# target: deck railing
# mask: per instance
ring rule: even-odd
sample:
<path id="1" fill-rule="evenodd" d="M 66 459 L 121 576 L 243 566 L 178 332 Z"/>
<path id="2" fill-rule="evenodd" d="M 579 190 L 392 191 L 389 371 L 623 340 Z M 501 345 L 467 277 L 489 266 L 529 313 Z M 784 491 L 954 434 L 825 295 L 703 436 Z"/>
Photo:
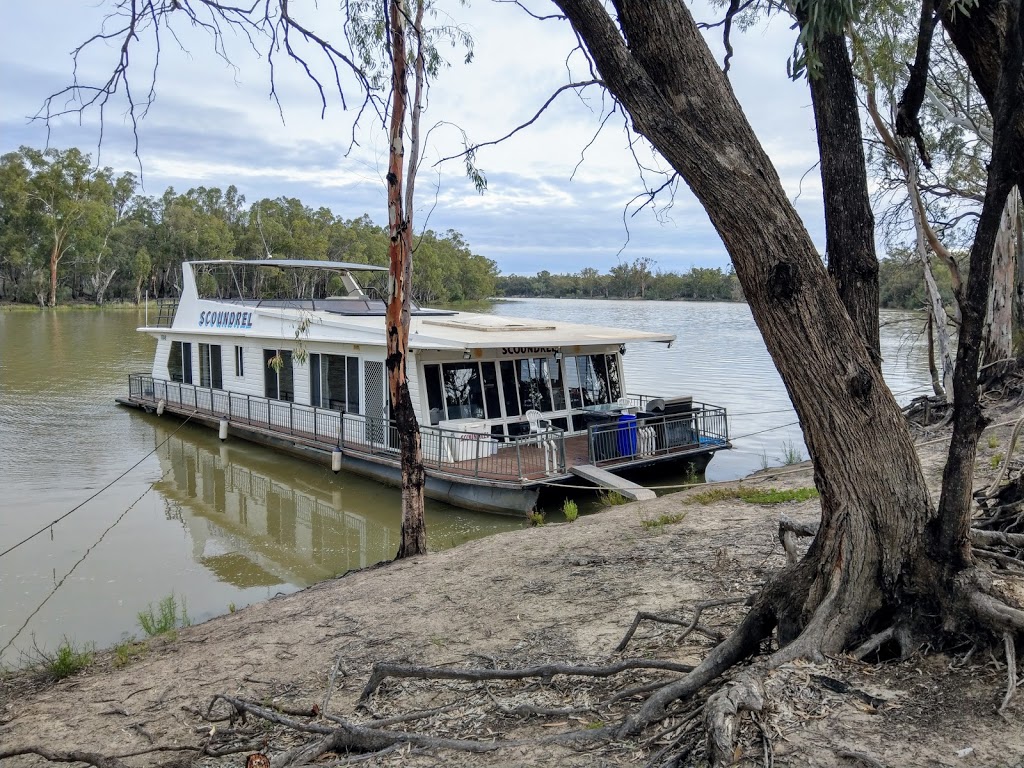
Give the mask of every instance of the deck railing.
<path id="1" fill-rule="evenodd" d="M 697 452 L 703 448 L 725 448 L 728 444 L 728 429 L 725 408 L 702 403 L 692 403 L 688 411 L 659 415 L 641 412 L 635 419 L 613 420 L 588 426 L 587 437 L 590 462 L 598 467 L 640 463 L 669 454 Z M 655 398 L 649 396 L 629 394 L 631 407 L 642 407 Z"/>
<path id="2" fill-rule="evenodd" d="M 146 374 L 129 375 L 129 395 L 133 400 L 178 407 L 291 438 L 326 451 L 340 449 L 345 453 L 397 465 L 400 460 L 397 427 L 391 420 L 158 379 Z M 578 440 L 555 427 L 521 436 L 496 436 L 421 425 L 421 455 L 425 467 L 440 472 L 495 483 L 519 484 L 568 474 L 566 440 Z M 728 434 L 725 408 L 694 402 L 690 411 L 656 416 L 640 412 L 636 419 L 589 425 L 586 436 L 590 464 L 611 467 L 642 463 L 663 456 L 728 446 Z M 629 395 L 632 407 L 641 407 L 654 398 L 642 395 Z"/>
<path id="3" fill-rule="evenodd" d="M 396 424 L 387 419 L 349 413 L 154 378 L 144 374 L 130 374 L 128 395 L 134 400 L 177 407 L 289 437 L 328 451 L 335 449 L 395 464 L 399 462 L 399 442 Z M 446 429 L 433 426 L 421 426 L 421 455 L 425 467 L 451 474 L 494 482 L 519 483 L 567 473 L 565 432 L 557 428 L 522 436 L 494 438 L 490 435 Z"/>

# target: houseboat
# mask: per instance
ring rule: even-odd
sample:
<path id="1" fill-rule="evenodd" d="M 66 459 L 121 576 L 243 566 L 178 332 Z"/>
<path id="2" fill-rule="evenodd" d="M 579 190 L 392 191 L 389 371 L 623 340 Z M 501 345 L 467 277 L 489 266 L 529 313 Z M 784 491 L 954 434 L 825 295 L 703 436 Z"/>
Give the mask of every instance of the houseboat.
<path id="1" fill-rule="evenodd" d="M 688 398 L 627 393 L 623 359 L 626 344 L 637 342 L 673 343 L 674 335 L 415 307 L 412 312 L 407 367 L 411 397 L 419 419 L 427 496 L 469 509 L 522 514 L 534 508 L 545 487 L 586 482 L 612 488 L 629 497 L 642 498 L 646 491 L 621 476 L 624 470 L 666 462 L 682 462 L 701 472 L 716 450 L 729 448 L 725 409 Z M 154 320 L 138 330 L 155 336 L 157 343 L 151 372 L 130 375 L 128 395 L 121 404 L 180 417 L 218 429 L 221 437 L 251 440 L 340 469 L 399 484 L 400 466 L 397 432 L 390 418 L 384 321 L 387 268 L 339 262 L 271 259 L 184 262 L 180 299 L 160 301 Z"/>

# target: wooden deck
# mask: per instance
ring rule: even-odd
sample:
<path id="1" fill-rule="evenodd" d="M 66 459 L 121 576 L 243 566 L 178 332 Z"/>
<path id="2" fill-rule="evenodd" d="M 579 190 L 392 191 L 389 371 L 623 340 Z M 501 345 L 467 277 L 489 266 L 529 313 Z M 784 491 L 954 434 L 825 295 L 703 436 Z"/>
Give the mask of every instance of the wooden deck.
<path id="1" fill-rule="evenodd" d="M 631 450 L 622 456 L 618 432 L 594 433 L 595 451 L 603 455 L 596 461 L 590 454 L 590 437 L 587 433 L 571 435 L 556 431 L 497 441 L 488 436 L 439 430 L 430 426 L 421 428 L 423 465 L 430 476 L 473 484 L 509 488 L 526 488 L 571 479 L 576 468 L 593 466 L 595 479 L 619 469 L 656 463 L 729 447 L 727 440 L 699 440 L 690 443 L 672 444 L 662 423 L 657 441 L 653 426 L 641 428 L 635 434 Z M 295 404 L 243 396 L 245 408 L 239 408 L 232 393 L 187 387 L 162 383 L 162 388 L 130 387 L 130 397 L 119 402 L 153 411 L 161 400 L 165 409 L 183 417 L 198 418 L 211 427 L 226 418 L 230 427 L 243 428 L 264 442 L 282 447 L 289 443 L 320 456 L 330 466 L 330 454 L 340 448 L 343 455 L 393 467 L 401 462 L 397 447 L 385 443 L 397 442 L 393 427 L 383 421 Z M 152 378 L 134 374 L 140 381 Z"/>

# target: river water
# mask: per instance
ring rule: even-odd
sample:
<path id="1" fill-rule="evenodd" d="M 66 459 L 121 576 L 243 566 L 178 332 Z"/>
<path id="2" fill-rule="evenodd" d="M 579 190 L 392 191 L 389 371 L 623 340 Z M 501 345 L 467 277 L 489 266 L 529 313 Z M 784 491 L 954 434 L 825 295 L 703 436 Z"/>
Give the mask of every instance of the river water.
<path id="1" fill-rule="evenodd" d="M 0 664 L 22 664 L 35 647 L 52 650 L 64 639 L 103 646 L 140 633 L 136 615 L 172 592 L 185 600 L 190 617 L 197 621 L 391 557 L 397 548 L 399 492 L 358 477 L 344 475 L 238 441 L 219 442 L 212 431 L 114 406 L 114 398 L 126 392 L 128 373 L 150 370 L 155 341 L 134 331 L 143 323 L 142 311 L 79 309 L 41 311 L 0 311 L 0 552 L 64 514 L 67 518 L 0 559 Z M 649 344 L 630 346 L 625 360 L 629 391 L 663 396 L 689 394 L 699 401 L 727 407 L 734 450 L 718 454 L 707 470 L 708 480 L 732 479 L 806 451 L 789 400 L 747 308 L 743 304 L 534 299 L 496 302 L 490 310 L 504 316 L 549 318 L 676 333 L 674 346 Z M 928 390 L 927 360 L 918 336 L 923 322 L 913 313 L 883 312 L 883 371 L 901 403 Z M 519 520 L 473 513 L 428 501 L 429 546 L 440 549 L 495 532 L 523 527 Z M 657 481 L 669 486 L 679 479 L 667 476 Z"/>

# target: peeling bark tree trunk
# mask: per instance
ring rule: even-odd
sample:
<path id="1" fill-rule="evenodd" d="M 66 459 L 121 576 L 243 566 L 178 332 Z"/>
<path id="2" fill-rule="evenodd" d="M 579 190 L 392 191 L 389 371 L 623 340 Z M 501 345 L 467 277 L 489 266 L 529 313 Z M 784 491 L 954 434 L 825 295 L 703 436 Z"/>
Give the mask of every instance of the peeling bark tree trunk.
<path id="1" fill-rule="evenodd" d="M 667 0 L 640 3 L 614 0 L 621 33 L 599 0 L 556 0 L 589 50 L 607 87 L 629 112 L 635 126 L 685 178 L 725 243 L 754 317 L 796 409 L 812 459 L 822 507 L 822 526 L 808 554 L 787 580 L 788 592 L 775 606 L 780 639 L 801 655 L 836 654 L 869 629 L 879 612 L 892 612 L 912 591 L 934 596 L 933 572 L 942 568 L 924 552 L 924 532 L 935 516 L 907 426 L 838 295 L 808 235 L 685 4 Z"/>
<path id="2" fill-rule="evenodd" d="M 1016 215 L 1013 225 L 1014 239 L 1014 256 L 1016 268 L 1014 311 L 1014 330 L 1018 333 L 1024 332 L 1024 200 L 1022 200 L 1022 191 L 1019 186 L 1012 195 L 1015 199 Z"/>
<path id="3" fill-rule="evenodd" d="M 826 252 L 829 272 L 846 309 L 876 362 L 880 366 L 878 261 L 875 251 L 873 214 L 869 198 L 856 86 L 845 37 L 837 34 L 827 34 L 815 47 L 821 66 L 818 76 L 809 78 L 820 152 L 826 228 Z"/>
<path id="4" fill-rule="evenodd" d="M 389 391 L 400 444 L 402 480 L 402 512 L 400 544 L 396 557 L 401 558 L 427 553 L 424 499 L 425 475 L 421 458 L 420 432 L 409 389 L 407 376 L 408 348 L 411 308 L 412 249 L 411 245 L 412 207 L 404 208 L 402 189 L 405 156 L 404 137 L 406 106 L 408 100 L 405 25 L 406 21 L 400 0 L 391 0 L 389 4 L 393 93 L 390 132 L 389 170 L 387 175 L 389 219 L 389 299 L 386 312 L 387 362 Z M 416 165 L 415 151 L 410 160 L 410 166 Z M 417 19 L 422 20 L 422 4 Z"/>
<path id="5" fill-rule="evenodd" d="M 1008 198 L 1001 219 L 993 256 L 992 271 L 992 285 L 989 295 L 983 332 L 984 345 L 980 362 L 986 365 L 1013 358 L 1013 302 L 1015 285 L 1016 247 L 1014 233 L 1017 216 L 1017 195 L 1011 194 Z"/>
<path id="6" fill-rule="evenodd" d="M 942 375 L 942 393 L 949 402 L 953 402 L 953 379 L 954 363 L 945 307 L 932 272 L 927 247 L 926 230 L 928 226 L 923 207 L 918 191 L 918 181 L 916 165 L 910 151 L 909 146 L 904 143 L 904 167 L 907 174 L 906 185 L 912 208 L 916 234 L 915 251 L 922 265 L 928 297 L 928 309 L 931 320 L 931 327 L 934 331 L 937 341 Z"/>

